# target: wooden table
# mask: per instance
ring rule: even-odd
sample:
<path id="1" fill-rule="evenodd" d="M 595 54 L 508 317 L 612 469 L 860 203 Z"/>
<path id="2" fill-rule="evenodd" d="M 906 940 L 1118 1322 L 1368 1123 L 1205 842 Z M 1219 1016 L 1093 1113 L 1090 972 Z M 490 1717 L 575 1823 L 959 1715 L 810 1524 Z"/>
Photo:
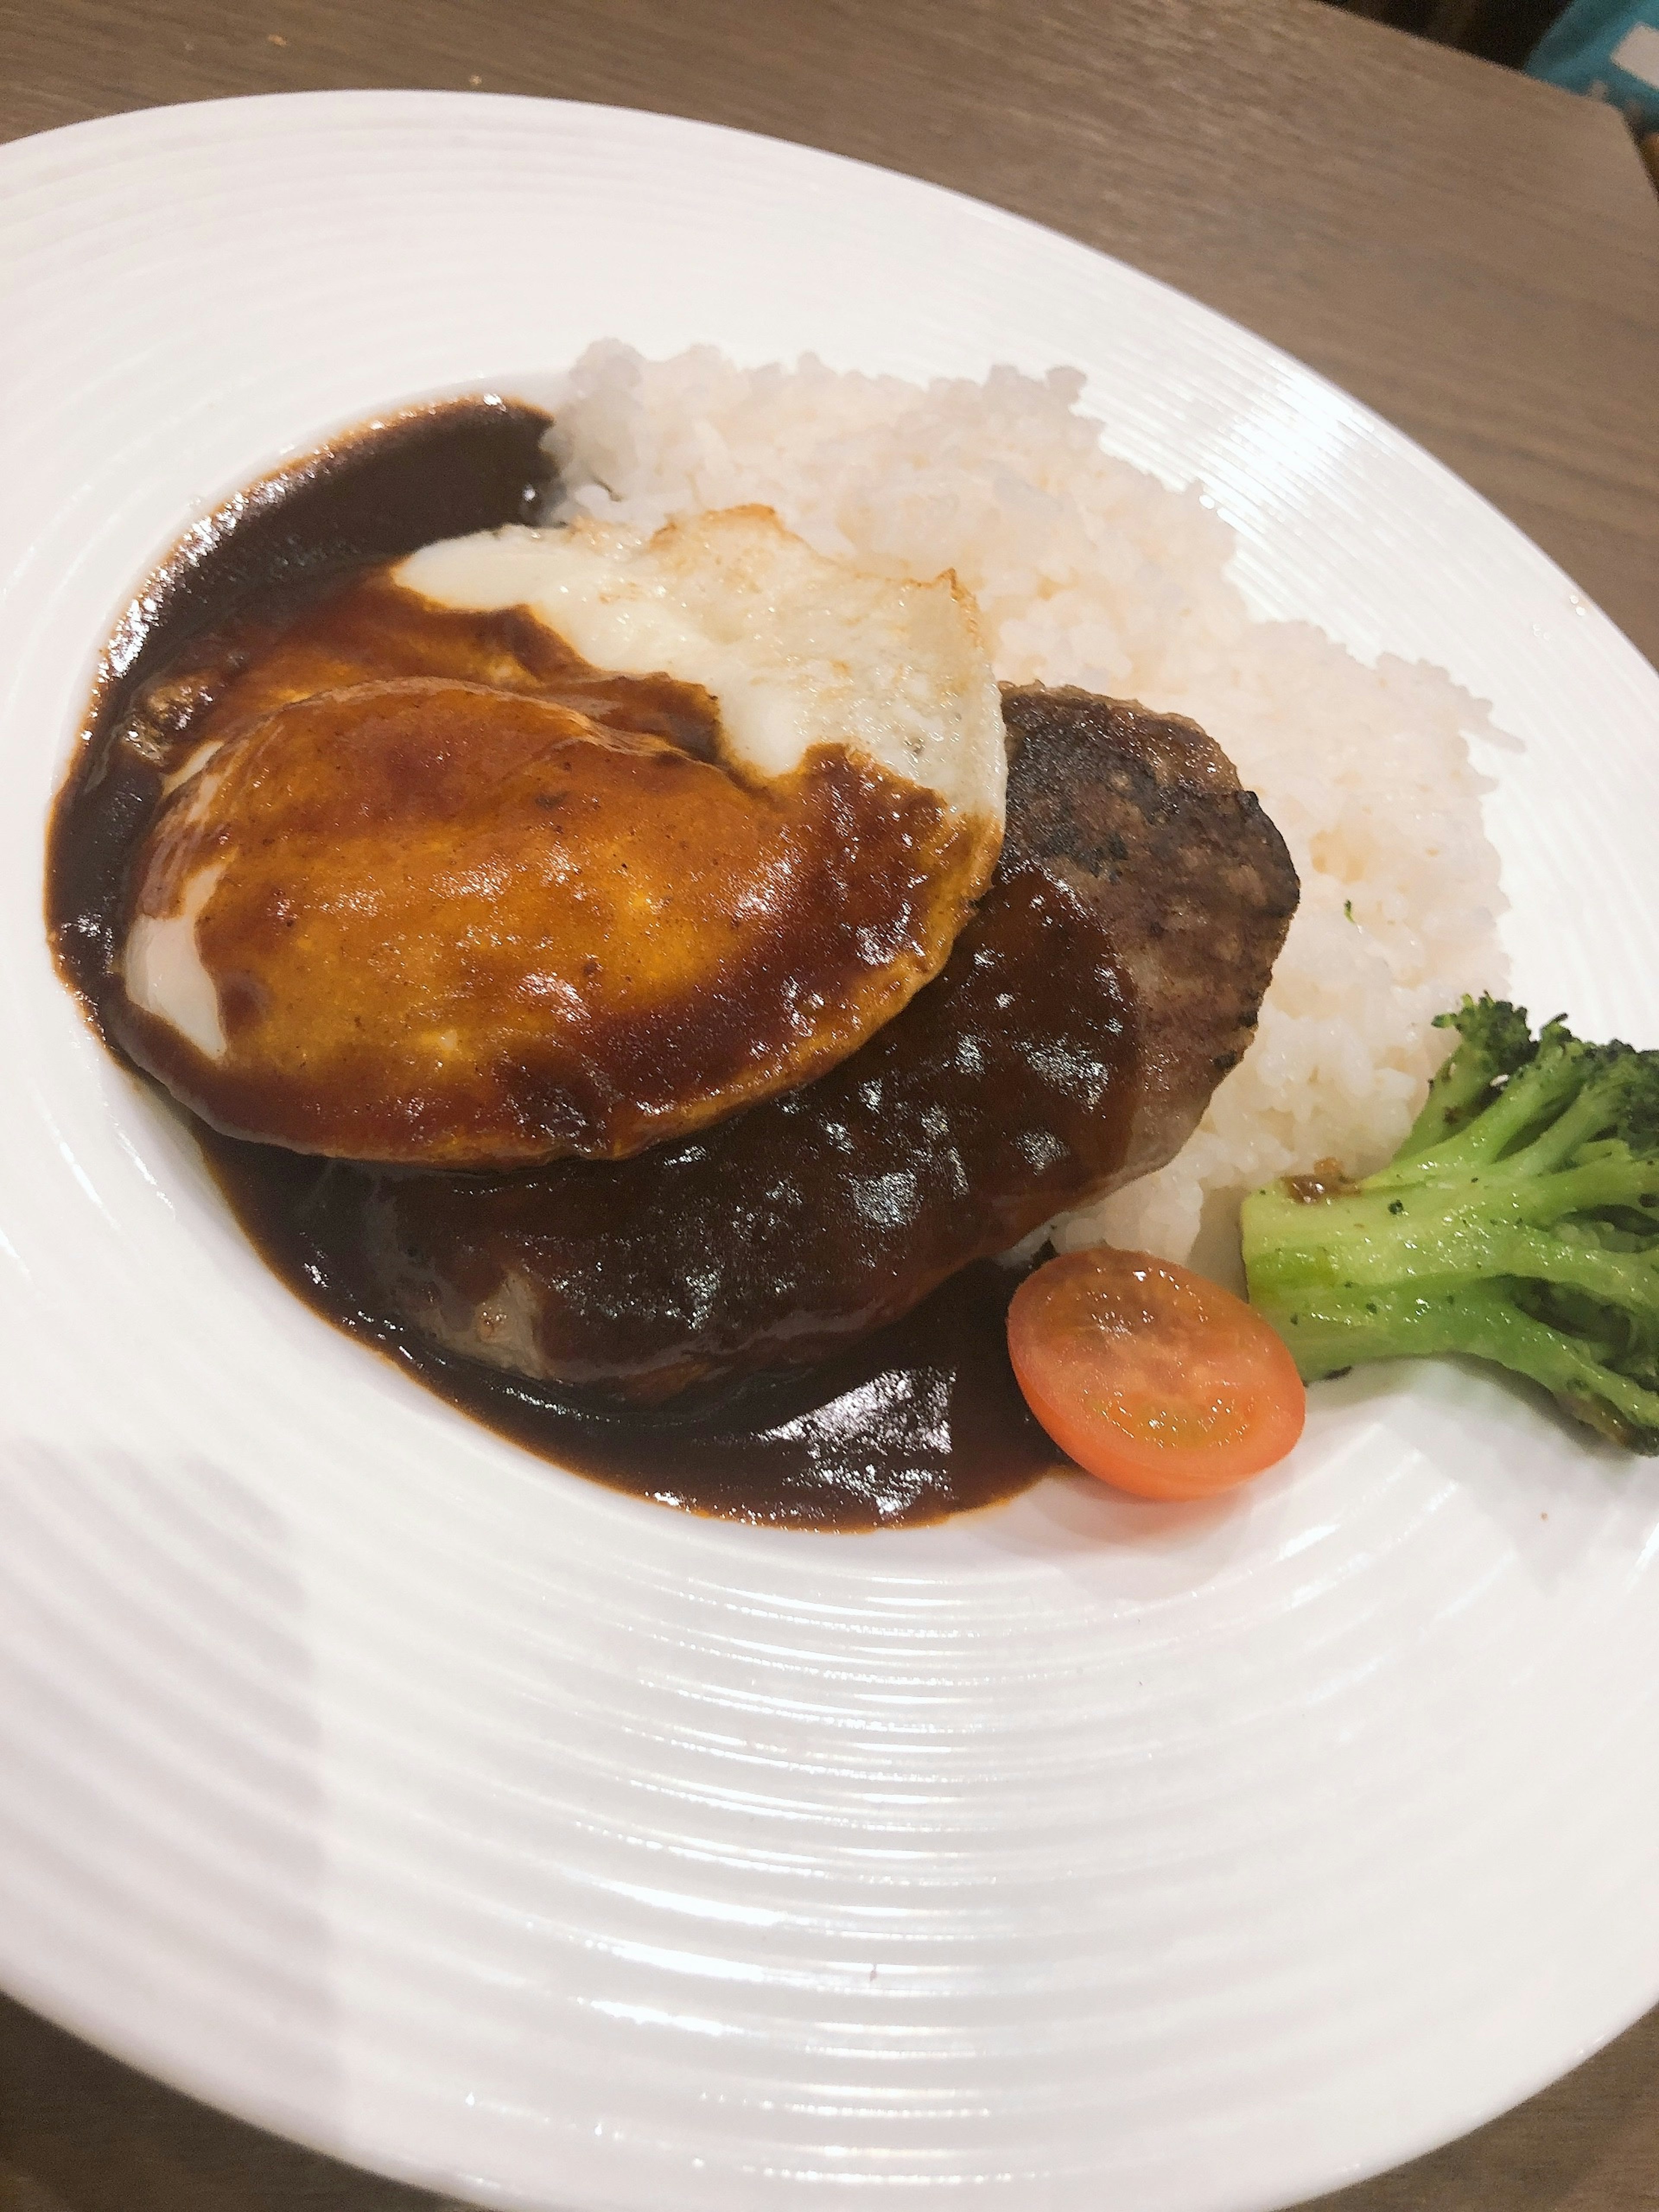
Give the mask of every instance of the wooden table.
<path id="1" fill-rule="evenodd" d="M 679 112 L 812 143 L 894 167 L 995 200 L 1117 254 L 1219 308 L 1327 372 L 1437 453 L 1528 532 L 1659 661 L 1659 207 L 1634 147 L 1611 111 L 1304 0 L 0 0 L 0 137 L 144 105 L 255 92 L 385 84 L 556 94 Z M 0 2000 L 0 2212 L 412 2212 L 437 2200 L 355 2173 L 190 2104 Z M 1659 2206 L 1659 2013 L 1561 2083 L 1480 2132 L 1404 2169 L 1323 2201 L 1322 2212 L 1625 2212 Z"/>

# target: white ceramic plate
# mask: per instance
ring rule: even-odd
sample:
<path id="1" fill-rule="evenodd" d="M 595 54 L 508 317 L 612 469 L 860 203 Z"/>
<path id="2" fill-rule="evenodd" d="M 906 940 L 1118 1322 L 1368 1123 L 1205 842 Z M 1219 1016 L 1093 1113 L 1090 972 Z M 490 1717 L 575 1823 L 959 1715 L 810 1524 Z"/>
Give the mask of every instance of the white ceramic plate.
<path id="1" fill-rule="evenodd" d="M 597 334 L 923 374 L 1079 363 L 1114 446 L 1176 481 L 1200 475 L 1240 533 L 1239 573 L 1259 606 L 1449 665 L 1524 742 L 1495 798 L 1518 995 L 1583 1024 L 1658 1039 L 1659 678 L 1534 548 L 1407 441 L 1290 360 L 1127 269 L 990 209 L 822 155 L 665 118 L 518 100 L 346 94 L 179 109 L 80 126 L 0 151 L 0 276 L 7 304 L 0 440 L 1 732 L 7 786 L 0 843 L 0 1980 L 82 2033 L 225 2106 L 372 2166 L 508 2203 L 582 2212 L 769 2212 L 878 2189 L 1065 2212 L 1246 2212 L 1334 2185 L 1458 2132 L 1558 2074 L 1659 1996 L 1659 1469 L 1586 1447 L 1498 1383 L 1452 1369 L 1382 1371 L 1323 1389 L 1294 1465 L 1223 1510 L 1133 1509 L 1078 1480 L 939 1529 L 824 1539 L 692 1520 L 556 1474 L 470 1425 L 304 1311 L 246 1252 L 181 1137 L 99 1049 L 50 971 L 40 917 L 41 829 L 107 622 L 185 522 L 283 455 L 402 398 L 562 365 Z"/>

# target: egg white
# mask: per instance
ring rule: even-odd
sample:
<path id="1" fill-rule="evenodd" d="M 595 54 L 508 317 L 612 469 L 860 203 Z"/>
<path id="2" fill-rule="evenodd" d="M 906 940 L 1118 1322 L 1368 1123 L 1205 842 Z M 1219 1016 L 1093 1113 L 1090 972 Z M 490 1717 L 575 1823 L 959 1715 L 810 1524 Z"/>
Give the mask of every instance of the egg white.
<path id="1" fill-rule="evenodd" d="M 661 673 L 702 686 L 717 699 L 724 736 L 732 760 L 763 779 L 787 774 L 815 744 L 842 744 L 891 773 L 934 791 L 956 814 L 982 819 L 1000 839 L 1006 783 L 1000 701 L 971 599 L 949 574 L 926 582 L 877 576 L 823 556 L 787 530 L 770 509 L 750 506 L 672 522 L 658 532 L 587 519 L 553 530 L 515 526 L 433 544 L 393 569 L 396 582 L 443 606 L 481 612 L 524 605 L 596 666 L 627 675 Z"/>

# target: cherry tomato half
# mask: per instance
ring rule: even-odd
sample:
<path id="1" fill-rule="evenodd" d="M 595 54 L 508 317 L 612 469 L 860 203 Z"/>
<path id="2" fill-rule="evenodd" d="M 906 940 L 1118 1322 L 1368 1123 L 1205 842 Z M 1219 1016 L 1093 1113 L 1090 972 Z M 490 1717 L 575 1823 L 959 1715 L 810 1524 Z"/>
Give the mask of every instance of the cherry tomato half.
<path id="1" fill-rule="evenodd" d="M 1035 1416 L 1057 1444 L 1090 1474 L 1135 1495 L 1162 1499 L 1201 1498 L 1240 1483 L 1284 1457 L 1303 1432 L 1306 1395 L 1290 1352 L 1271 1326 L 1241 1298 L 1181 1267 L 1139 1252 L 1100 1247 L 1060 1255 L 1034 1272 L 1016 1292 L 1008 1314 L 1009 1351 L 1016 1376 Z"/>

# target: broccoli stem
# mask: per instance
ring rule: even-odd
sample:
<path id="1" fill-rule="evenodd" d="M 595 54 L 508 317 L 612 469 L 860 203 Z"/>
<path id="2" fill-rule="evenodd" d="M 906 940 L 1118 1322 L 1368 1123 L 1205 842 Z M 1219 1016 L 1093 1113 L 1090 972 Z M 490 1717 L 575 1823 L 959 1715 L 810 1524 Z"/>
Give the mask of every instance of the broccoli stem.
<path id="1" fill-rule="evenodd" d="M 1534 1194 L 1487 1192 L 1482 1184 L 1471 1195 L 1436 1187 L 1401 1194 L 1369 1189 L 1305 1202 L 1277 1188 L 1255 1194 L 1246 1209 L 1243 1253 L 1253 1301 L 1271 1315 L 1354 1293 L 1363 1298 L 1423 1285 L 1510 1277 L 1553 1283 L 1610 1303 L 1659 1300 L 1659 1259 L 1646 1252 L 1611 1250 L 1596 1243 L 1570 1242 L 1526 1218 Z"/>
<path id="2" fill-rule="evenodd" d="M 1511 1278 L 1475 1282 L 1425 1277 L 1409 1285 L 1320 1293 L 1316 1304 L 1263 1309 L 1288 1343 L 1305 1378 L 1311 1380 L 1380 1358 L 1464 1353 L 1488 1359 L 1547 1388 L 1568 1412 L 1617 1443 L 1643 1453 L 1659 1453 L 1659 1395 L 1602 1364 L 1592 1346 L 1529 1316 L 1516 1304 L 1517 1283 Z"/>
<path id="3" fill-rule="evenodd" d="M 1507 1079 L 1534 1057 L 1535 1048 L 1524 1012 L 1505 1003 L 1486 1000 L 1476 1008 L 1467 1005 L 1456 1024 L 1463 1032 L 1462 1043 L 1431 1079 L 1425 1103 L 1395 1157 L 1397 1161 L 1435 1148 L 1491 1101 L 1496 1083 Z M 1450 1026 L 1449 1018 L 1437 1025 Z"/>

